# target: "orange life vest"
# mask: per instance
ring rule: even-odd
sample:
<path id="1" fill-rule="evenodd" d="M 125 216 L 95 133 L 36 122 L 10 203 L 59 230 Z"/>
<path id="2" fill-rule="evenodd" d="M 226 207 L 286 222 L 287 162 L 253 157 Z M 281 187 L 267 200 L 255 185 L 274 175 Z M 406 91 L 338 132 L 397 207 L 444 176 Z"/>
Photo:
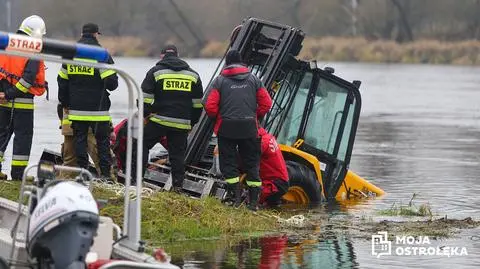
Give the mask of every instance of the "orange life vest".
<path id="1" fill-rule="evenodd" d="M 13 86 L 21 87 L 22 89 L 26 89 L 30 93 L 36 96 L 40 96 L 44 94 L 45 90 L 45 65 L 43 61 L 40 61 L 40 65 L 36 77 L 35 82 L 29 87 L 26 85 L 22 85 L 18 86 L 19 82 L 23 75 L 26 64 L 28 60 L 27 58 L 15 56 L 0 55 L 0 80 L 5 79 L 9 81 Z"/>

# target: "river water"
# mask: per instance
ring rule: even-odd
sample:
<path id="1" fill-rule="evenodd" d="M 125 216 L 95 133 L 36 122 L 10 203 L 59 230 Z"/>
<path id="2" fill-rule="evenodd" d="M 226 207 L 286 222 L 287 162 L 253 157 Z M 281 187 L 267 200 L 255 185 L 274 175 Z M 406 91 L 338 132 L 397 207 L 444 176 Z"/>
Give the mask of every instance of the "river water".
<path id="1" fill-rule="evenodd" d="M 350 168 L 386 191 L 385 197 L 352 207 L 341 213 L 350 215 L 373 216 L 375 210 L 389 208 L 394 203 L 408 203 L 413 193 L 417 193 L 416 204 L 428 202 L 435 213 L 451 218 L 480 217 L 480 186 L 478 182 L 480 142 L 480 67 L 468 67 L 342 63 L 328 63 L 336 69 L 336 74 L 348 80 L 361 80 L 362 111 Z M 221 241 L 190 242 L 172 246 L 173 262 L 187 268 L 256 268 L 261 264 L 265 268 L 480 268 L 480 243 L 474 235 L 480 235 L 480 229 L 462 231 L 455 238 L 443 241 L 432 241 L 431 246 L 449 246 L 466 247 L 469 256 L 400 256 L 396 255 L 376 257 L 372 255 L 372 241 L 350 238 L 348 234 L 325 239 L 315 239 L 315 234 L 307 240 L 281 235 L 250 239 L 233 244 Z M 40 97 L 36 100 L 34 144 L 32 150 L 31 161 L 37 162 L 44 148 L 58 150 L 62 139 L 56 112 L 56 74 L 60 65 L 48 64 L 47 77 L 50 83 L 51 93 L 50 102 Z M 116 63 L 128 72 L 140 83 L 148 69 L 155 63 L 155 59 L 139 58 L 117 58 Z M 121 83 L 119 89 L 111 94 L 114 124 L 126 116 L 127 97 L 125 85 Z M 205 85 L 208 81 L 217 64 L 216 60 L 193 59 L 188 61 L 201 75 Z M 8 161 L 11 155 L 11 144 L 6 155 Z"/>

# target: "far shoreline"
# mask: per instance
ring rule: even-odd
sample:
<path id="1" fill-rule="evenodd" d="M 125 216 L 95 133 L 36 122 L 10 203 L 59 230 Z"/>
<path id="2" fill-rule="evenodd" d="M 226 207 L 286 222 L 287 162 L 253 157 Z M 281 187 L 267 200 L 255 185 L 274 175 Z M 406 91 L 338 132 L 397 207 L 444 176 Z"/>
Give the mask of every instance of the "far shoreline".
<path id="1" fill-rule="evenodd" d="M 379 63 L 433 64 L 471 66 L 480 66 L 480 41 L 472 40 L 449 42 L 434 40 L 420 40 L 402 44 L 387 40 L 377 40 L 371 41 L 364 38 L 340 37 L 324 37 L 320 38 L 306 37 L 299 58 L 306 60 L 316 60 L 320 62 L 344 62 Z M 152 44 L 145 40 L 135 37 L 113 37 L 103 36 L 99 39 L 101 44 L 108 49 L 113 56 L 134 57 L 158 57 L 161 46 Z M 182 48 L 179 44 L 180 50 L 184 49 L 183 58 L 200 58 L 209 59 L 221 58 L 227 47 L 228 42 L 210 41 L 200 50 Z"/>

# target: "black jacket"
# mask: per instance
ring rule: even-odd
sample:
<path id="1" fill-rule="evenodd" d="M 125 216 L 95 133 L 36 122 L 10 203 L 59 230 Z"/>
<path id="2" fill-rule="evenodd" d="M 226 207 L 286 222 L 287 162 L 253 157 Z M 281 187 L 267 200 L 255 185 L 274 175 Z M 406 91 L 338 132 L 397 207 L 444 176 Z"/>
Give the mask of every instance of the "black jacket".
<path id="1" fill-rule="evenodd" d="M 234 64 L 225 67 L 217 78 L 213 81 L 211 90 L 205 102 L 205 109 L 207 114 L 212 118 L 216 119 L 214 130 L 217 135 L 234 139 L 244 139 L 258 137 L 258 118 L 262 117 L 268 112 L 272 105 L 272 101 L 261 80 L 251 73 L 247 67 L 239 64 Z"/>
<path id="2" fill-rule="evenodd" d="M 141 86 L 144 94 L 144 104 L 145 116 L 152 114 L 150 120 L 168 127 L 187 130 L 197 123 L 202 111 L 202 105 L 201 100 L 203 96 L 203 89 L 201 80 L 197 72 L 190 68 L 188 64 L 184 61 L 175 56 L 167 55 L 147 72 L 146 76 Z"/>
<path id="3" fill-rule="evenodd" d="M 57 78 L 58 86 L 58 98 L 63 107 L 67 108 L 71 111 L 108 111 L 111 104 L 107 90 L 112 91 L 118 87 L 118 77 L 115 71 L 108 69 L 100 69 L 71 65 L 63 64 Z M 77 42 L 90 45 L 101 46 L 93 35 L 83 35 L 84 36 Z M 113 64 L 114 62 L 110 55 L 107 64 Z M 84 59 L 86 61 L 97 62 L 93 60 Z"/>

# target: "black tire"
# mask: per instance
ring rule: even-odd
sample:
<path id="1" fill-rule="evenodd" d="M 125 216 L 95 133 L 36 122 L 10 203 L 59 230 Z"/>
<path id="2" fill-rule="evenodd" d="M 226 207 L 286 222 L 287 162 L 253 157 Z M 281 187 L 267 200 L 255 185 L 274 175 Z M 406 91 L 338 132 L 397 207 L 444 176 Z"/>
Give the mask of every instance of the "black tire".
<path id="1" fill-rule="evenodd" d="M 289 183 L 290 187 L 295 186 L 301 187 L 307 195 L 311 203 L 318 203 L 322 201 L 322 189 L 320 184 L 317 179 L 316 173 L 310 168 L 302 164 L 292 161 L 286 161 L 287 168 L 289 176 Z"/>

